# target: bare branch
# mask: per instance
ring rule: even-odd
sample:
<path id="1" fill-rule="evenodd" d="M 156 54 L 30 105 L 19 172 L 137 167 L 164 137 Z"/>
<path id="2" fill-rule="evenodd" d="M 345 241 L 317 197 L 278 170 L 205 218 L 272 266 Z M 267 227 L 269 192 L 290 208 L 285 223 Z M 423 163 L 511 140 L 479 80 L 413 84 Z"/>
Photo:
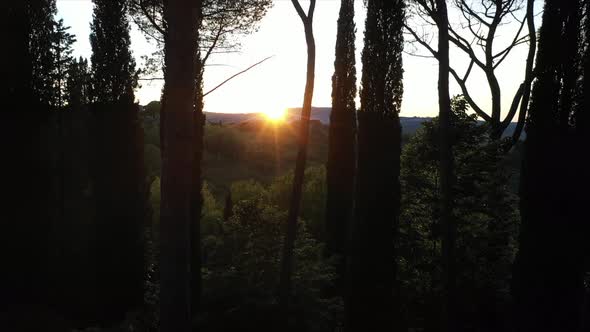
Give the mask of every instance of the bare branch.
<path id="1" fill-rule="evenodd" d="M 524 87 L 525 83 L 522 83 L 517 91 L 517 92 L 514 97 L 510 108 L 508 113 L 501 126 L 501 131 L 503 132 L 508 126 L 513 119 L 518 109 L 518 107 L 521 101 L 524 91 Z"/>
<path id="2" fill-rule="evenodd" d="M 438 59 L 438 52 L 432 48 L 429 44 L 417 35 L 417 33 L 404 22 L 403 24 L 404 28 L 410 32 L 417 42 L 427 49 L 432 55 L 434 58 Z"/>
<path id="3" fill-rule="evenodd" d="M 207 51 L 201 61 L 202 64 L 205 64 L 209 57 L 212 53 L 215 47 L 216 47 L 220 37 L 223 30 L 223 25 L 220 21 L 219 28 L 216 34 L 214 39 L 210 46 L 208 47 Z M 204 66 L 201 67 L 204 68 Z"/>
<path id="4" fill-rule="evenodd" d="M 203 94 L 203 98 L 204 97 L 213 92 L 234 78 L 244 73 L 261 64 L 271 58 L 275 56 L 274 55 L 265 58 L 262 60 L 235 74 L 231 76 L 210 90 Z"/>
<path id="5" fill-rule="evenodd" d="M 465 98 L 471 107 L 475 112 L 478 116 L 482 117 L 486 122 L 491 122 L 492 118 L 482 110 L 472 98 L 466 86 L 465 81 L 462 80 L 457 73 L 453 68 L 449 68 L 449 71 L 451 74 L 455 79 L 460 87 Z"/>
<path id="6" fill-rule="evenodd" d="M 291 0 L 291 1 L 302 21 L 305 23 L 307 19 L 307 17 L 305 13 L 298 0 Z M 310 5 L 311 7 L 311 3 L 310 1 Z"/>
<path id="7" fill-rule="evenodd" d="M 150 22 L 154 28 L 155 29 L 163 36 L 165 35 L 165 29 L 158 24 L 157 23 L 155 19 L 147 10 L 147 9 L 144 4 L 143 0 L 139 0 L 139 6 L 141 10 L 144 15 Z"/>
<path id="8" fill-rule="evenodd" d="M 460 0 L 456 3 L 463 14 L 465 12 L 477 19 L 480 23 L 489 27 L 490 24 L 477 13 L 464 1 L 466 0 Z"/>

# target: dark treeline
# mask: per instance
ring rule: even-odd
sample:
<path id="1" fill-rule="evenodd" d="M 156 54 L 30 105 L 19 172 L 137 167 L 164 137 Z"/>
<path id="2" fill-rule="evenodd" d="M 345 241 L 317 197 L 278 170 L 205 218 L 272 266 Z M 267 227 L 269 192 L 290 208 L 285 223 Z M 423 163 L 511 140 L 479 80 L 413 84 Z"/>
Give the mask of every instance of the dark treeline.
<path id="1" fill-rule="evenodd" d="M 5 204 L 2 209 L 0 289 L 0 330 L 13 331 L 402 331 L 451 332 L 590 331 L 590 219 L 586 210 L 590 180 L 590 90 L 590 2 L 586 0 L 545 0 L 539 30 L 535 32 L 535 1 L 484 1 L 479 5 L 465 1 L 367 0 L 359 83 L 357 87 L 355 0 L 341 0 L 337 28 L 329 128 L 310 118 L 314 85 L 316 47 L 313 30 L 316 0 L 304 9 L 298 0 L 291 1 L 307 42 L 307 77 L 301 119 L 275 123 L 265 120 L 231 124 L 206 124 L 203 79 L 209 55 L 238 49 L 235 33 L 251 33 L 273 3 L 267 0 L 232 1 L 214 0 L 93 0 L 90 59 L 72 56 L 76 38 L 57 16 L 56 0 L 25 0 L 2 3 L 6 56 L 2 87 L 4 127 L 2 131 Z M 409 44 L 425 48 L 438 62 L 439 116 L 425 122 L 414 134 L 403 136 L 399 117 L 404 89 L 402 55 Z M 512 49 L 528 43 L 523 80 L 506 113 L 500 108 L 502 84 L 495 71 Z M 130 26 L 133 22 L 159 49 L 147 63 L 149 71 L 138 71 L 131 48 Z M 135 95 L 141 75 L 162 71 L 164 83 L 161 101 L 139 107 Z M 467 79 L 473 70 L 482 70 L 492 93 L 489 114 L 472 97 Z M 486 29 L 465 31 L 477 37 L 485 55 L 480 60 L 453 20 L 455 11 Z M 518 35 L 503 52 L 498 46 L 499 30 L 520 14 Z M 464 76 L 453 67 L 453 49 L 466 53 L 470 63 Z M 501 139 L 512 118 L 517 122 L 514 136 Z M 450 96 L 450 78 L 457 82 L 463 95 Z M 430 24 L 426 35 L 419 35 L 416 18 Z M 418 43 L 403 41 L 408 35 Z M 527 138 L 518 141 L 522 129 Z"/>

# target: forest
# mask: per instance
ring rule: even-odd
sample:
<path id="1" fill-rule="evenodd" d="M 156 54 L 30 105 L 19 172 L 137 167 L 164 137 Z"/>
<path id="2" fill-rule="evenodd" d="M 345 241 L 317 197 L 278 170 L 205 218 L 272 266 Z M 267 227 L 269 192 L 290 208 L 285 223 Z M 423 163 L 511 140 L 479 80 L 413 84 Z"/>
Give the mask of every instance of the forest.
<path id="1" fill-rule="evenodd" d="M 303 104 L 282 121 L 256 114 L 235 122 L 215 120 L 204 98 L 210 93 L 225 94 L 223 83 L 205 92 L 204 77 L 212 54 L 240 49 L 239 36 L 252 34 L 273 5 L 273 0 L 93 0 L 89 58 L 73 56 L 76 38 L 57 14 L 56 0 L 2 1 L 1 7 L 5 46 L 2 87 L 3 199 L 0 236 L 0 331 L 95 332 L 283 331 L 312 332 L 590 332 L 590 193 L 590 0 L 363 0 L 364 27 L 355 24 L 355 0 L 339 0 L 333 68 L 316 67 L 317 48 L 314 33 L 326 23 L 313 21 L 317 0 L 289 0 L 300 23 L 298 38 L 306 42 L 305 86 L 298 90 Z M 414 124 L 400 116 L 404 93 L 404 58 L 406 54 L 433 59 L 437 73 L 437 115 Z M 333 72 L 328 122 L 313 119 L 312 102 L 318 70 Z M 525 49 L 518 76 L 523 78 L 515 92 L 503 82 L 498 72 L 514 49 Z M 146 74 L 161 75 L 164 83 L 160 99 L 140 106 L 135 95 Z M 133 25 L 158 48 L 140 69 L 132 52 L 130 32 Z M 468 79 L 476 72 L 484 78 L 482 88 Z M 488 91 L 486 103 L 476 97 L 476 87 Z M 465 58 L 465 66 L 457 67 L 453 56 Z M 357 28 L 364 32 L 362 41 L 355 40 Z M 362 44 L 360 64 L 355 55 Z M 462 92 L 451 94 L 454 85 Z"/>

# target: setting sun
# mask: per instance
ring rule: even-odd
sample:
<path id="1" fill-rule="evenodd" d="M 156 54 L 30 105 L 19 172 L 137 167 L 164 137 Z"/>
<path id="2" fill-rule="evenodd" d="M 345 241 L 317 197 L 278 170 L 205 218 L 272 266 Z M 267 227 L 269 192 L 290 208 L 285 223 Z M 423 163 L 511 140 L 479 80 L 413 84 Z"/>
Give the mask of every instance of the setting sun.
<path id="1" fill-rule="evenodd" d="M 286 109 L 282 108 L 276 108 L 272 109 L 269 109 L 264 111 L 264 115 L 270 120 L 276 122 L 284 120 L 286 115 Z"/>

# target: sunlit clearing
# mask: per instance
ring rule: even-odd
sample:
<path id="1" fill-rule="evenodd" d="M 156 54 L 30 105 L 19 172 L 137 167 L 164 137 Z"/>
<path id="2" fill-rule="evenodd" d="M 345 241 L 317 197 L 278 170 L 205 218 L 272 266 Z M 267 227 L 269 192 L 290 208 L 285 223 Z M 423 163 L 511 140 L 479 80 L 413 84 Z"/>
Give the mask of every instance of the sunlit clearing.
<path id="1" fill-rule="evenodd" d="M 286 111 L 284 108 L 275 108 L 273 109 L 269 109 L 264 111 L 265 116 L 270 120 L 274 122 L 279 122 L 284 120 L 285 119 Z"/>

